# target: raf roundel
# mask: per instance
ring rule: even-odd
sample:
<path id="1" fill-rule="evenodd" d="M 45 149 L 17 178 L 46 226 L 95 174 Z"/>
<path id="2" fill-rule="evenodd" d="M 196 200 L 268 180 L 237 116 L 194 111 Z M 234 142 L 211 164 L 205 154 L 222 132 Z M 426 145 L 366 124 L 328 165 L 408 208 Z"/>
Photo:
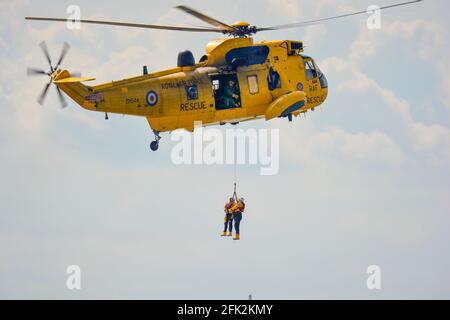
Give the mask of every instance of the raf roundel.
<path id="1" fill-rule="evenodd" d="M 151 90 L 147 93 L 146 98 L 147 105 L 151 106 L 155 106 L 158 102 L 158 97 L 157 93 L 153 90 Z"/>
<path id="2" fill-rule="evenodd" d="M 297 90 L 299 91 L 303 91 L 303 85 L 300 81 L 297 85 Z"/>

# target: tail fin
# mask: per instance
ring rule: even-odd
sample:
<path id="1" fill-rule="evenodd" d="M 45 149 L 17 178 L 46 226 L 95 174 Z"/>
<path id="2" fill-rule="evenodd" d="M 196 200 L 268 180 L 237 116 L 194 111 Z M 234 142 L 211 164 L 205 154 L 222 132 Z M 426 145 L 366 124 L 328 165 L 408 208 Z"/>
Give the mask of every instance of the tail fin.
<path id="1" fill-rule="evenodd" d="M 86 104 L 86 97 L 90 95 L 89 87 L 82 84 L 81 82 L 95 80 L 95 78 L 90 78 L 72 77 L 69 72 L 70 71 L 64 70 L 59 70 L 53 78 L 53 83 L 57 86 L 77 103 L 81 106 L 87 108 L 92 106 Z"/>

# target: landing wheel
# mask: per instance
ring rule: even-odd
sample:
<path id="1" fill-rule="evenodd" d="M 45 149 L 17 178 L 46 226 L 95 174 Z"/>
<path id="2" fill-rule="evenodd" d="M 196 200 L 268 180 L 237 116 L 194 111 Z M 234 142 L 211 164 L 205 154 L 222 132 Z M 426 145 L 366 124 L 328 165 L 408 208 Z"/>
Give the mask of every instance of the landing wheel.
<path id="1" fill-rule="evenodd" d="M 150 149 L 153 151 L 157 151 L 159 147 L 159 141 L 152 141 L 150 144 Z"/>
<path id="2" fill-rule="evenodd" d="M 153 152 L 154 151 L 158 150 L 159 146 L 159 141 L 161 138 L 161 136 L 160 136 L 158 131 L 153 130 L 153 131 L 155 135 L 155 140 L 150 143 L 150 148 Z"/>

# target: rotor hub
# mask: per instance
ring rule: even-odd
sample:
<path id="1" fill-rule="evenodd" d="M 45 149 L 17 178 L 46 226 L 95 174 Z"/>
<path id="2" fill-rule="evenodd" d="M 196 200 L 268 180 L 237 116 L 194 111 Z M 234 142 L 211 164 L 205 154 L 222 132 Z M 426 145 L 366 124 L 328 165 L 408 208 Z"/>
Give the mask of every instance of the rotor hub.
<path id="1" fill-rule="evenodd" d="M 255 26 L 251 26 L 248 22 L 242 21 L 237 21 L 230 25 L 235 30 L 229 31 L 227 29 L 226 33 L 232 36 L 239 37 L 247 37 L 257 32 L 257 27 Z"/>
<path id="2" fill-rule="evenodd" d="M 233 23 L 232 26 L 235 27 L 248 27 L 251 25 L 247 22 L 243 21 L 237 21 Z"/>

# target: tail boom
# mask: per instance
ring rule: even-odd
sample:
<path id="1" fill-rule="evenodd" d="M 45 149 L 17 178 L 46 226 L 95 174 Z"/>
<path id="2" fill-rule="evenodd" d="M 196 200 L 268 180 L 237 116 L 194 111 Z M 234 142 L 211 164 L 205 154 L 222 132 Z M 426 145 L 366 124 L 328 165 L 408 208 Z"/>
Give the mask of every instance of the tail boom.
<path id="1" fill-rule="evenodd" d="M 90 110 L 97 110 L 96 105 L 96 101 L 89 98 L 94 95 L 90 87 L 83 84 L 80 82 L 96 80 L 94 78 L 90 78 L 72 77 L 68 70 L 57 70 L 54 75 L 52 75 L 53 80 L 52 82 L 71 98 L 78 104 L 84 108 Z"/>

